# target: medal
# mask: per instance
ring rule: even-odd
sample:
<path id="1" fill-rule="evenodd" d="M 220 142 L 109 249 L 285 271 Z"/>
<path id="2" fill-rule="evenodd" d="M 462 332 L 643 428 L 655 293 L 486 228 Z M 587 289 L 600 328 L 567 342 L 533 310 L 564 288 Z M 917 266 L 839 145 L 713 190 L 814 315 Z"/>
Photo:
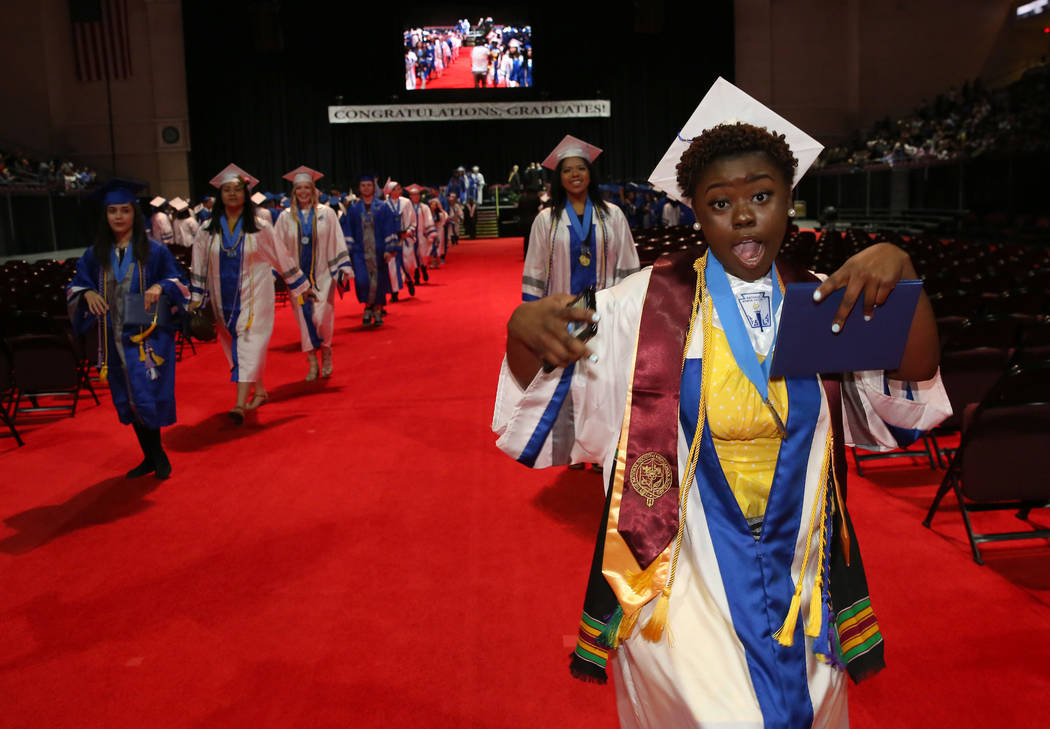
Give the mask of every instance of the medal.
<path id="1" fill-rule="evenodd" d="M 580 264 L 585 267 L 589 266 L 591 263 L 591 254 L 589 248 L 582 248 L 578 259 Z"/>
<path id="2" fill-rule="evenodd" d="M 302 236 L 301 239 L 301 245 L 306 246 L 310 244 L 310 236 Z"/>

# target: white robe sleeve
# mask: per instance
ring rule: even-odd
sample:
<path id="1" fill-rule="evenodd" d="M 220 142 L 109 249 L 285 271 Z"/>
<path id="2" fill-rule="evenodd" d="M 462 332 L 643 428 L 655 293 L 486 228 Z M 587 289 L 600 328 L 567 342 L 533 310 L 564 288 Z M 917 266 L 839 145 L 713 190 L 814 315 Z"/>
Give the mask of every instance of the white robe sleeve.
<path id="1" fill-rule="evenodd" d="M 306 293 L 310 288 L 310 283 L 308 277 L 303 273 L 292 255 L 288 253 L 284 246 L 278 243 L 274 235 L 274 230 L 272 226 L 261 226 L 258 232 L 254 236 L 259 254 L 277 270 L 286 283 L 291 296 L 298 297 Z"/>
<path id="2" fill-rule="evenodd" d="M 546 295 L 548 284 L 548 273 L 547 269 L 552 243 L 551 208 L 546 208 L 537 215 L 532 224 L 526 258 L 523 271 L 522 286 L 523 300 L 528 301 L 538 299 Z"/>
<path id="3" fill-rule="evenodd" d="M 875 451 L 887 451 L 902 447 L 906 447 L 943 421 L 953 413 L 938 371 L 932 379 L 919 382 L 907 382 L 890 379 L 883 371 L 859 371 L 845 374 L 842 384 L 842 396 L 844 415 L 844 434 L 847 444 Z"/>
<path id="4" fill-rule="evenodd" d="M 203 300 L 207 292 L 208 281 L 207 280 L 209 263 L 210 247 L 212 236 L 207 227 L 203 226 L 198 229 L 192 245 L 190 281 L 191 304 L 198 304 Z"/>
<path id="5" fill-rule="evenodd" d="M 536 468 L 580 462 L 597 462 L 609 467 L 615 455 L 633 363 L 634 351 L 641 311 L 651 269 L 646 269 L 615 287 L 597 292 L 598 332 L 586 345 L 599 357 L 596 364 L 584 359 L 569 367 L 548 373 L 540 371 L 527 387 L 522 388 L 511 373 L 505 357 L 501 368 L 492 427 L 498 437 L 497 446 L 511 457 L 527 466 Z"/>
<path id="6" fill-rule="evenodd" d="M 636 246 L 631 233 L 628 221 L 623 213 L 617 206 L 609 204 L 609 233 L 610 237 L 609 246 L 610 258 L 614 263 L 612 286 L 617 284 L 641 268 Z"/>

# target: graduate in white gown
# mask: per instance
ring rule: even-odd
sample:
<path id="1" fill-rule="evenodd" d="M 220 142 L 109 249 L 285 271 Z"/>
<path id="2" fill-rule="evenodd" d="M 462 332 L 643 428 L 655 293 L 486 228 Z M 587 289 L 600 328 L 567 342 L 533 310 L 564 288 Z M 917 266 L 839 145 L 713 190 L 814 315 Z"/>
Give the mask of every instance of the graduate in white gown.
<path id="1" fill-rule="evenodd" d="M 168 205 L 168 201 L 158 195 L 150 201 L 150 205 L 153 212 L 151 219 L 151 232 L 152 238 L 165 246 L 171 246 L 174 242 L 174 231 L 171 219 L 166 211 Z"/>
<path id="2" fill-rule="evenodd" d="M 238 425 L 243 423 L 246 412 L 256 409 L 269 399 L 263 380 L 267 349 L 273 329 L 275 302 L 273 270 L 277 270 L 286 283 L 291 297 L 316 299 L 306 275 L 301 271 L 296 261 L 275 239 L 272 226 L 258 215 L 246 192 L 259 181 L 232 163 L 210 181 L 219 191 L 209 223 L 201 229 L 194 242 L 191 272 L 192 307 L 200 306 L 207 295 L 215 316 L 218 338 L 230 366 L 231 381 L 236 383 L 236 404 L 229 412 L 231 421 Z"/>
<path id="3" fill-rule="evenodd" d="M 861 681 L 884 666 L 883 640 L 868 593 L 857 538 L 846 509 L 845 444 L 895 448 L 902 429 L 927 430 L 951 413 L 938 373 L 939 348 L 933 311 L 924 293 L 919 299 L 899 369 L 769 379 L 782 284 L 817 278 L 777 256 L 788 227 L 793 185 L 821 149 L 798 130 L 720 78 L 650 179 L 690 203 L 706 236 L 708 250 L 675 253 L 596 296 L 595 310 L 567 308 L 571 295 L 556 295 L 519 305 L 508 324 L 507 355 L 501 371 L 493 423 L 499 447 L 528 467 L 601 460 L 610 476 L 606 504 L 570 670 L 581 679 L 605 682 L 607 664 L 615 668 L 619 721 L 624 729 L 684 727 L 757 729 L 838 728 L 847 727 L 846 677 Z M 900 279 L 917 277 L 906 252 L 890 244 L 875 244 L 852 257 L 817 289 L 818 302 L 840 287 L 846 290 L 841 307 L 827 311 L 832 331 L 839 331 L 854 301 L 871 317 Z M 597 324 L 597 333 L 585 344 L 566 330 L 568 323 Z M 541 359 L 556 367 L 540 373 Z"/>
<path id="4" fill-rule="evenodd" d="M 387 262 L 390 281 L 391 301 L 397 302 L 402 288 L 407 288 L 409 294 L 414 296 L 415 292 L 412 276 L 417 266 L 414 250 L 414 246 L 410 246 L 407 237 L 408 231 L 411 221 L 409 201 L 402 196 L 402 188 L 398 182 L 388 179 L 383 188 L 386 198 L 384 202 L 390 210 L 400 221 L 401 248 L 396 256 Z"/>
<path id="5" fill-rule="evenodd" d="M 444 263 L 447 251 L 447 225 L 449 216 L 441 206 L 441 201 L 437 198 L 431 198 L 428 202 L 435 228 L 436 237 L 431 250 L 431 266 L 438 269 Z"/>
<path id="6" fill-rule="evenodd" d="M 283 176 L 293 184 L 291 205 L 280 213 L 275 228 L 276 237 L 306 275 L 317 296 L 317 301 L 293 301 L 293 309 L 300 332 L 302 351 L 306 352 L 308 363 L 307 381 L 313 381 L 320 375 L 327 378 L 333 373 L 332 352 L 332 341 L 334 330 L 334 306 L 337 285 L 345 279 L 354 277 L 337 212 L 329 205 L 319 204 L 316 181 L 324 175 L 303 165 Z M 317 349 L 321 350 L 321 361 L 319 366 Z"/>
<path id="7" fill-rule="evenodd" d="M 599 189 L 597 176 L 592 169 L 593 163 L 602 150 L 567 134 L 543 162 L 544 166 L 554 171 L 551 193 L 553 205 L 540 211 L 532 223 L 522 280 L 522 301 L 530 301 L 555 293 L 578 294 L 589 288 L 602 289 L 614 285 L 639 269 L 638 255 L 627 220 L 619 208 L 604 202 Z"/>
<path id="8" fill-rule="evenodd" d="M 431 252 L 437 237 L 437 233 L 434 220 L 429 207 L 421 201 L 422 187 L 414 183 L 405 189 L 409 196 L 409 204 L 405 213 L 408 220 L 408 225 L 406 229 L 406 261 L 413 256 L 417 267 L 412 272 L 416 284 L 420 283 L 422 276 L 422 281 L 429 281 L 428 269 L 431 261 Z"/>
<path id="9" fill-rule="evenodd" d="M 191 248 L 196 235 L 200 228 L 200 224 L 190 209 L 188 202 L 177 196 L 169 202 L 175 212 L 175 217 L 173 222 L 174 236 L 174 245 L 184 248 Z"/>

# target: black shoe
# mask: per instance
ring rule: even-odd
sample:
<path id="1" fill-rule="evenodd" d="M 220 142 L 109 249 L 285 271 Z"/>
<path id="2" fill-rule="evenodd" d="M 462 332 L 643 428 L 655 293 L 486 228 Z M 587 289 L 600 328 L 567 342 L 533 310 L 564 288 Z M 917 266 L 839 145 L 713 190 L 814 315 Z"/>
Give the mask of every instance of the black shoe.
<path id="1" fill-rule="evenodd" d="M 414 273 L 413 277 L 416 285 L 420 284 L 420 270 L 418 267 L 414 272 Z"/>
<path id="2" fill-rule="evenodd" d="M 375 326 L 381 326 L 383 323 L 383 318 L 385 311 L 381 309 L 375 312 L 374 321 Z"/>
<path id="3" fill-rule="evenodd" d="M 426 282 L 429 282 L 429 278 L 427 269 L 425 266 L 421 268 L 423 280 Z"/>
<path id="4" fill-rule="evenodd" d="M 390 298 L 391 303 L 395 303 L 399 300 L 398 296 L 398 292 L 394 292 L 392 293 L 391 294 L 391 300 Z"/>
<path id="5" fill-rule="evenodd" d="M 160 480 L 165 480 L 171 477 L 172 467 L 170 462 L 163 450 L 161 450 L 158 455 L 158 465 L 155 471 L 155 477 Z"/>
<path id="6" fill-rule="evenodd" d="M 136 467 L 127 472 L 126 478 L 131 479 L 145 476 L 157 470 L 151 459 L 147 458 Z"/>
<path id="7" fill-rule="evenodd" d="M 406 277 L 406 282 L 408 291 L 410 296 L 415 296 L 415 286 L 413 282 L 410 277 Z"/>
<path id="8" fill-rule="evenodd" d="M 362 318 L 363 325 L 367 326 L 372 324 L 373 318 L 373 314 L 372 309 L 369 308 L 364 311 Z"/>

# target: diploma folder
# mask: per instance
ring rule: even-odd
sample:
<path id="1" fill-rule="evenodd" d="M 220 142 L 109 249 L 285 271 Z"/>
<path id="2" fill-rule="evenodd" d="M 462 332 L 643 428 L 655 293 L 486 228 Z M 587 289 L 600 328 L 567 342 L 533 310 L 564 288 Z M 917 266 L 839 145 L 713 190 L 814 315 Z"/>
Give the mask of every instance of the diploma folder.
<path id="1" fill-rule="evenodd" d="M 831 331 L 832 322 L 845 293 L 844 287 L 834 291 L 819 303 L 812 300 L 813 293 L 819 286 L 818 282 L 790 284 L 785 287 L 781 316 L 771 368 L 771 376 L 809 376 L 815 374 L 867 370 L 891 370 L 899 368 L 922 285 L 920 280 L 902 280 L 897 283 L 882 305 L 875 308 L 871 321 L 865 322 L 863 316 L 863 294 L 857 301 L 838 335 Z"/>

